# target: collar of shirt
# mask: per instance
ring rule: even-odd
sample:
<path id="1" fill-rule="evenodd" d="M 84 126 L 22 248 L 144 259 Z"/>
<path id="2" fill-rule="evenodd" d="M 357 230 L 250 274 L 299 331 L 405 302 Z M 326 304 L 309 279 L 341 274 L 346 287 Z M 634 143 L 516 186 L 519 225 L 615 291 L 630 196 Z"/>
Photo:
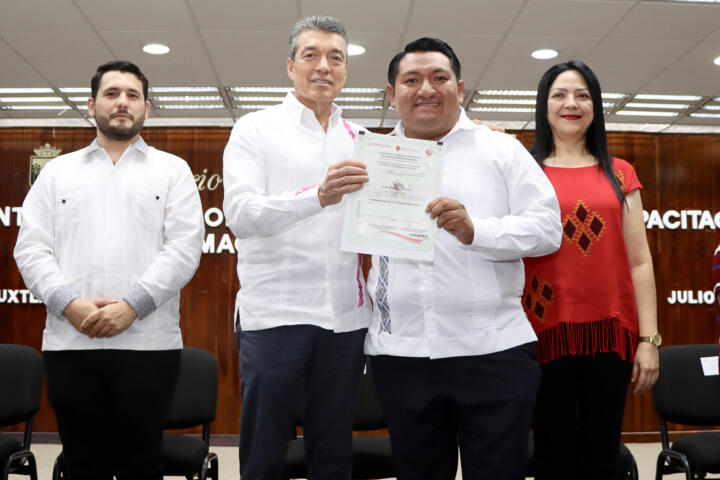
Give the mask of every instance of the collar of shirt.
<path id="1" fill-rule="evenodd" d="M 296 97 L 293 91 L 289 91 L 283 102 L 284 106 L 295 120 L 302 124 L 303 117 L 315 119 L 315 113 L 309 108 L 300 102 Z M 341 121 L 342 110 L 340 107 L 333 103 L 330 110 L 329 121 L 333 123 Z"/>
<path id="2" fill-rule="evenodd" d="M 442 138 L 438 141 L 443 141 L 450 136 L 454 134 L 454 132 L 462 130 L 470 130 L 480 128 L 480 125 L 475 124 L 467 115 L 462 107 L 459 107 L 459 115 L 458 120 L 451 130 Z M 401 121 L 400 120 L 390 134 L 398 136 L 405 137 L 405 131 Z"/>
<path id="3" fill-rule="evenodd" d="M 147 158 L 149 149 L 149 147 L 141 136 L 138 136 L 137 140 L 131 144 L 128 148 L 133 149 L 141 153 L 143 158 Z M 105 150 L 98 143 L 97 138 L 95 138 L 89 146 L 85 148 L 84 156 L 87 156 L 94 152 L 98 150 Z"/>

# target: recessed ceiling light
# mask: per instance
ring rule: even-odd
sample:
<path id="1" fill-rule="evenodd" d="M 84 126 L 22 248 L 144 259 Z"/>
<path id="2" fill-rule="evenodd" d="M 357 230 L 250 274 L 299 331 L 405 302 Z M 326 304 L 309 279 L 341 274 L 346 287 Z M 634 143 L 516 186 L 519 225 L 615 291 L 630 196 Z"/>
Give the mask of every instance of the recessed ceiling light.
<path id="1" fill-rule="evenodd" d="M 639 94 L 634 97 L 634 100 L 650 100 L 673 101 L 697 101 L 702 99 L 702 96 L 682 95 L 661 95 L 643 94 Z"/>
<path id="2" fill-rule="evenodd" d="M 654 111 L 648 111 L 632 110 L 634 111 L 626 110 L 621 110 L 616 112 L 615 111 L 615 115 L 642 116 L 652 116 L 671 117 L 678 116 L 678 112 Z"/>
<path id="3" fill-rule="evenodd" d="M 536 90 L 478 90 L 477 93 L 483 95 L 513 96 L 536 96 Z"/>
<path id="4" fill-rule="evenodd" d="M 690 115 L 691 117 L 708 118 L 720 118 L 720 114 L 710 113 L 691 113 Z"/>
<path id="5" fill-rule="evenodd" d="M 623 99 L 629 96 L 628 94 L 620 93 L 604 92 L 603 91 L 601 95 L 603 99 Z"/>
<path id="6" fill-rule="evenodd" d="M 61 102 L 65 101 L 60 97 L 54 96 L 44 96 L 40 97 L 0 97 L 0 102 L 7 103 L 30 103 L 57 102 Z"/>
<path id="7" fill-rule="evenodd" d="M 248 110 L 260 110 L 265 109 L 270 107 L 272 105 L 264 104 L 239 104 L 241 105 L 236 105 L 233 107 L 237 109 Z"/>
<path id="8" fill-rule="evenodd" d="M 186 109 L 190 110 L 205 109 L 223 109 L 225 108 L 224 104 L 181 104 L 183 105 L 175 104 L 162 104 L 154 106 L 157 108 L 166 109 Z"/>
<path id="9" fill-rule="evenodd" d="M 382 110 L 382 106 L 378 105 L 344 105 L 342 106 L 343 110 Z"/>
<path id="10" fill-rule="evenodd" d="M 480 98 L 472 101 L 473 103 L 484 104 L 497 104 L 520 105 L 535 105 L 536 100 L 532 99 L 511 99 L 501 98 L 503 99 L 495 98 Z"/>
<path id="11" fill-rule="evenodd" d="M 720 66 L 720 56 L 719 56 L 715 58 L 713 62 L 716 65 Z"/>
<path id="12" fill-rule="evenodd" d="M 87 87 L 76 87 L 74 88 L 60 88 L 60 90 L 64 93 L 91 93 L 91 89 Z M 84 96 L 85 100 L 88 98 Z"/>
<path id="13" fill-rule="evenodd" d="M 150 43 L 152 44 L 147 44 L 142 47 L 142 50 L 146 53 L 154 55 L 162 55 L 166 54 L 171 50 L 168 46 L 162 44 L 154 43 Z"/>
<path id="14" fill-rule="evenodd" d="M 155 96 L 150 99 L 161 102 L 175 102 L 179 101 L 183 102 L 204 101 L 222 101 L 222 98 L 219 96 Z"/>
<path id="15" fill-rule="evenodd" d="M 287 93 L 293 89 L 289 87 L 231 87 L 228 89 L 232 92 L 255 93 Z"/>
<path id="16" fill-rule="evenodd" d="M 54 93 L 53 89 L 49 88 L 0 88 L 0 94 L 20 94 L 41 93 Z"/>
<path id="17" fill-rule="evenodd" d="M 10 110 L 67 110 L 71 108 L 66 105 L 7 105 L 0 108 Z"/>
<path id="18" fill-rule="evenodd" d="M 150 87 L 149 90 L 150 93 L 163 93 L 186 92 L 198 93 L 203 92 L 212 92 L 217 93 L 218 91 L 217 87 L 186 87 L 180 86 L 178 87 Z"/>
<path id="19" fill-rule="evenodd" d="M 532 52 L 531 55 L 533 58 L 542 60 L 554 58 L 558 56 L 558 51 L 551 49 L 539 49 Z"/>
<path id="20" fill-rule="evenodd" d="M 240 102 L 269 102 L 282 103 L 285 97 L 279 96 L 233 96 L 232 100 Z"/>
<path id="21" fill-rule="evenodd" d="M 690 105 L 685 104 L 663 103 L 656 103 L 634 102 L 630 102 L 624 105 L 627 108 L 642 108 L 659 109 L 680 110 L 690 108 Z"/>
<path id="22" fill-rule="evenodd" d="M 334 102 L 375 102 L 382 101 L 384 97 L 363 97 L 351 96 L 345 97 L 341 96 L 336 98 Z"/>
<path id="23" fill-rule="evenodd" d="M 347 52 L 349 56 L 354 56 L 364 54 L 366 50 L 363 46 L 356 44 L 352 44 L 352 43 L 347 46 Z"/>
<path id="24" fill-rule="evenodd" d="M 697 3 L 701 4 L 712 3 L 720 3 L 720 0 L 666 0 L 664 1 L 670 2 L 691 3 Z"/>
<path id="25" fill-rule="evenodd" d="M 468 110 L 475 112 L 493 112 L 516 113 L 534 113 L 534 108 L 518 108 L 510 107 L 506 108 L 498 107 L 472 107 Z"/>
<path id="26" fill-rule="evenodd" d="M 357 87 L 347 87 L 342 89 L 342 93 L 382 93 L 386 90 L 377 88 Z"/>

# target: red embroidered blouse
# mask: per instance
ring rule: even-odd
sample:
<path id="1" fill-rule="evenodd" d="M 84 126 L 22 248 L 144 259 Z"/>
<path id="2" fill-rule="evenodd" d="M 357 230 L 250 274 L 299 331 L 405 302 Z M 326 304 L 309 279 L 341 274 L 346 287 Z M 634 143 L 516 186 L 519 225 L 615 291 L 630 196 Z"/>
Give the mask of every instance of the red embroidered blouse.
<path id="1" fill-rule="evenodd" d="M 615 352 L 625 360 L 633 361 L 638 339 L 638 321 L 633 288 L 622 229 L 623 208 L 600 165 L 586 167 L 566 168 L 545 166 L 544 170 L 555 189 L 560 204 L 563 235 L 561 247 L 556 253 L 542 257 L 524 259 L 526 279 L 522 302 L 527 315 L 538 337 L 538 358 L 540 365 L 567 355 L 591 356 L 601 352 Z M 624 160 L 612 158 L 613 168 L 625 194 L 642 187 L 632 166 Z"/>

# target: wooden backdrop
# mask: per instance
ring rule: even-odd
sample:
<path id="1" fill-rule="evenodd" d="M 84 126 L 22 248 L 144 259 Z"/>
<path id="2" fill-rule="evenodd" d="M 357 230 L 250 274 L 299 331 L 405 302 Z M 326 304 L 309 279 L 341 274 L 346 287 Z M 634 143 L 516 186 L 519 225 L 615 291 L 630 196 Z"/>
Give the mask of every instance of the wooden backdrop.
<path id="1" fill-rule="evenodd" d="M 708 135 L 610 133 L 609 140 L 611 153 L 632 162 L 644 186 L 643 197 L 644 208 L 648 213 L 648 236 L 654 259 L 658 294 L 659 328 L 666 344 L 717 343 L 720 327 L 715 323 L 711 305 L 704 298 L 710 290 L 710 264 L 714 247 L 720 239 L 720 137 Z M 234 435 L 238 432 L 240 408 L 238 354 L 232 330 L 232 310 L 238 285 L 231 239 L 222 219 L 222 153 L 230 131 L 226 128 L 146 128 L 142 134 L 148 143 L 186 159 L 196 176 L 206 216 L 206 253 L 194 278 L 182 292 L 181 303 L 182 328 L 185 344 L 214 352 L 220 367 L 220 390 L 217 417 L 212 428 L 213 434 Z M 29 188 L 29 165 L 33 150 L 47 143 L 68 152 L 81 148 L 94 139 L 94 130 L 75 128 L 0 128 L 0 261 L 3 267 L 0 271 L 0 343 L 18 343 L 40 348 L 45 312 L 43 304 L 33 303 L 18 273 L 12 255 L 18 228 L 18 211 Z M 625 441 L 658 441 L 658 426 L 650 394 L 637 398 L 629 392 L 624 425 Z M 56 427 L 53 412 L 45 399 L 35 422 L 36 432 L 54 432 Z M 526 145 L 530 145 L 534 133 L 522 131 L 517 136 Z M 687 228 L 682 228 L 682 214 L 687 219 Z M 680 302 L 669 302 L 679 294 Z"/>

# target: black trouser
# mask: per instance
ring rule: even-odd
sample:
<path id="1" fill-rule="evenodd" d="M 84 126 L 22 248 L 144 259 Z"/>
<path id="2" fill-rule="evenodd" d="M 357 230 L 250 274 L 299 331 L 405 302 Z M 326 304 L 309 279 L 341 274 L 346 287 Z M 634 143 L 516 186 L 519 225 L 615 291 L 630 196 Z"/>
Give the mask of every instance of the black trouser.
<path id="1" fill-rule="evenodd" d="M 241 424 L 239 453 L 241 478 L 245 480 L 282 480 L 284 461 L 295 424 L 299 386 L 304 383 L 305 398 L 304 437 L 309 478 L 326 480 L 350 478 L 352 466 L 352 428 L 357 390 L 364 359 L 363 345 L 366 329 L 337 333 L 311 325 L 293 325 L 253 331 L 237 331 L 240 352 L 242 397 Z"/>
<path id="2" fill-rule="evenodd" d="M 48 397 L 56 416 L 65 459 L 64 470 L 70 480 L 110 480 L 114 474 L 119 480 L 162 479 L 160 448 L 165 417 L 180 367 L 180 350 L 154 351 L 110 350 L 83 350 L 79 351 L 44 351 L 44 361 L 48 390 Z"/>
<path id="3" fill-rule="evenodd" d="M 619 462 L 620 442 L 625 402 L 632 364 L 613 353 L 599 353 L 595 357 L 575 356 L 562 357 L 541 366 L 542 379 L 537 401 L 534 427 L 536 472 L 536 480 L 612 480 L 624 478 Z"/>
<path id="4" fill-rule="evenodd" d="M 394 460 L 399 480 L 452 480 L 456 478 L 458 447 L 460 451 L 463 480 L 520 480 L 525 478 L 528 438 L 540 376 L 536 355 L 536 343 L 532 342 L 500 352 L 484 355 L 437 359 L 384 356 L 373 357 L 373 370 L 381 400 L 388 421 Z"/>

